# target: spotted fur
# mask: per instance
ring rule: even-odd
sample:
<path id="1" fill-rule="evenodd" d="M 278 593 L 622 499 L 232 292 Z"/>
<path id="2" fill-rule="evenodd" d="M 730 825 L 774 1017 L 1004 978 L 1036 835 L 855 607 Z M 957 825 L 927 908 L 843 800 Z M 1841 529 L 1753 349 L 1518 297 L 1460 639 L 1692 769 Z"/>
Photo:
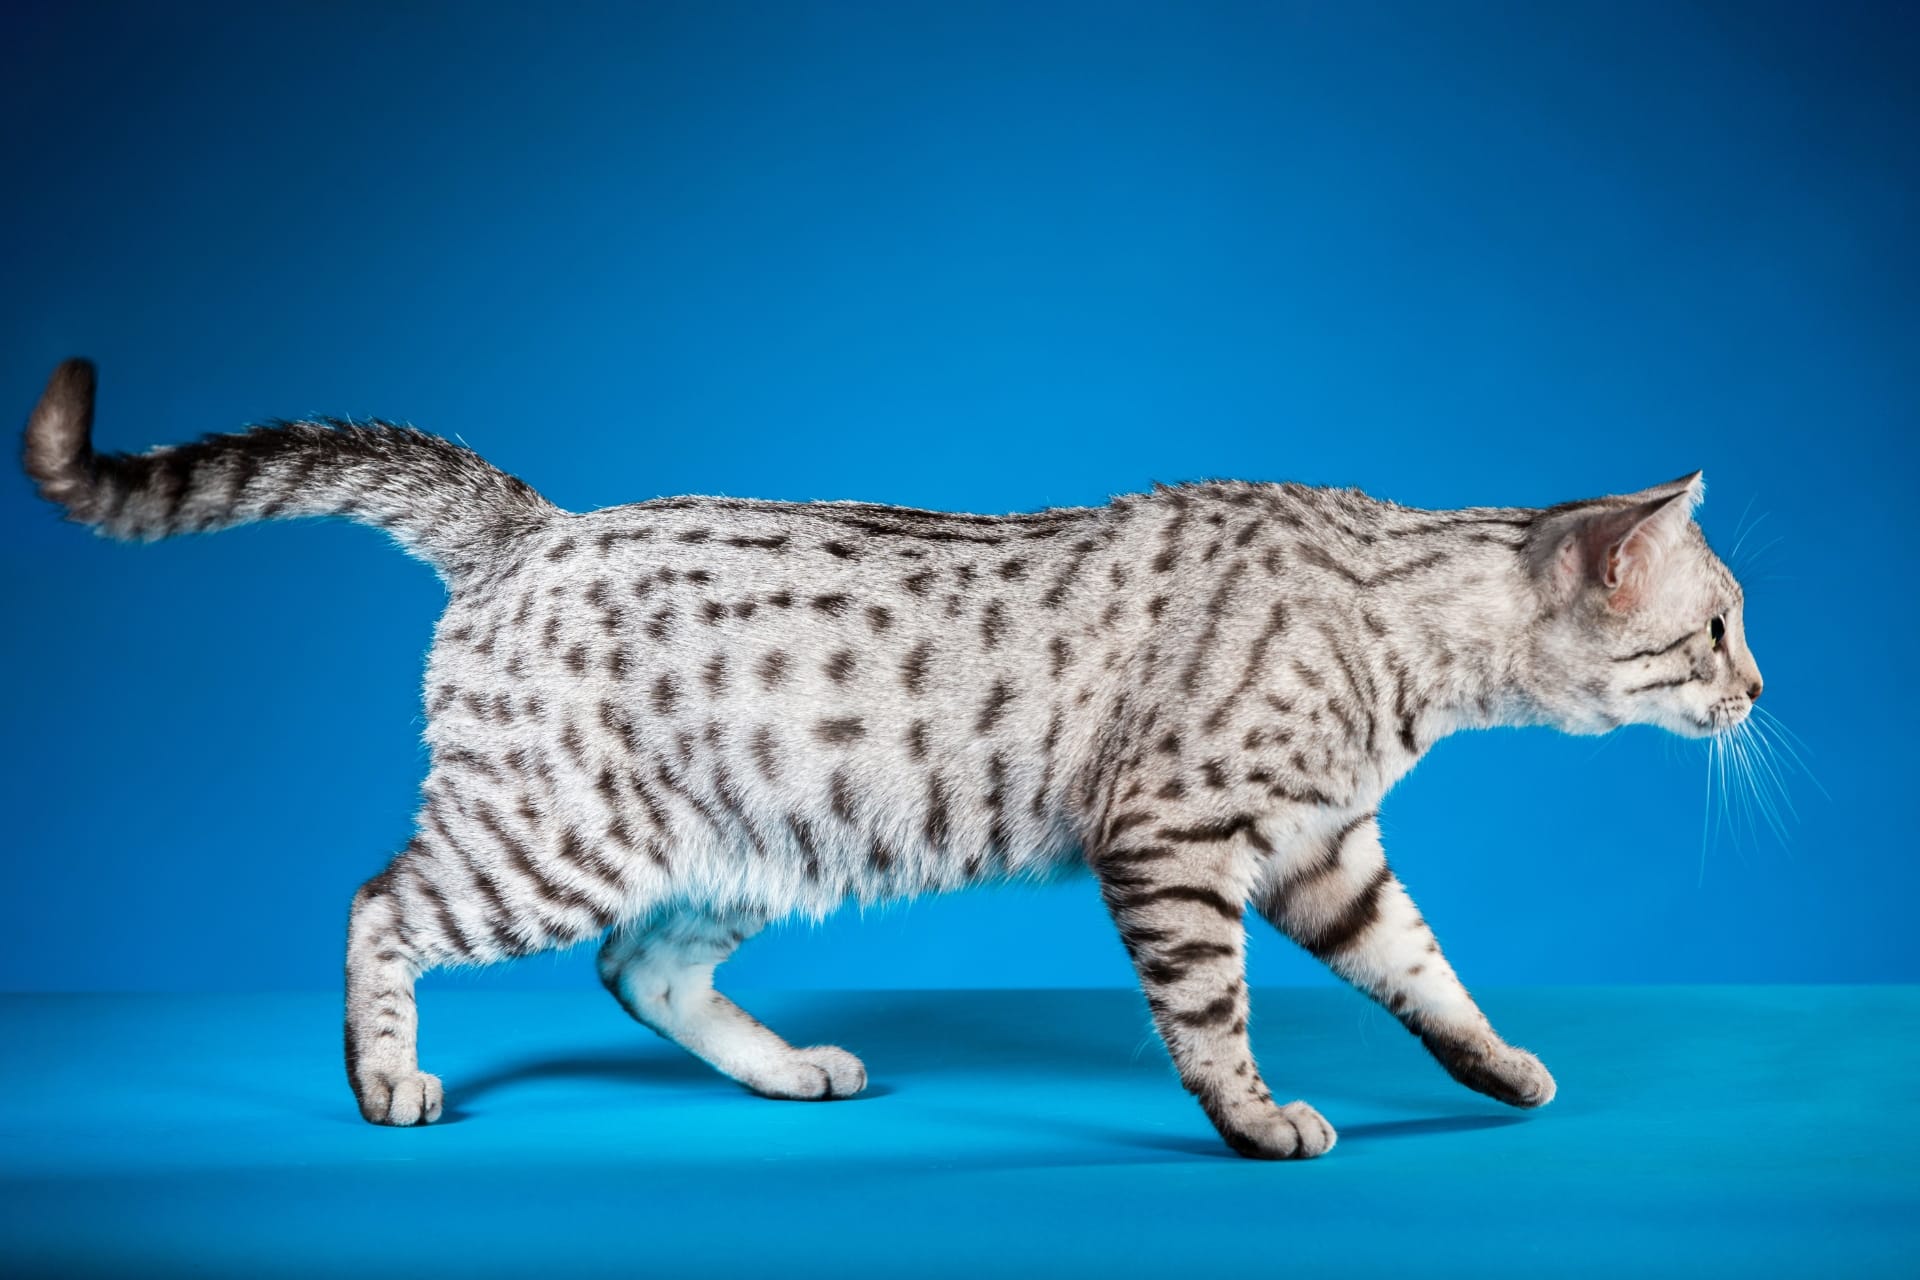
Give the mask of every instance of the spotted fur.
<path id="1" fill-rule="evenodd" d="M 348 1076 L 367 1120 L 406 1126 L 441 1115 L 441 1084 L 417 1065 L 414 981 L 434 966 L 485 963 L 603 936 L 602 980 L 632 1016 L 757 1092 L 779 1098 L 841 1098 L 865 1087 L 865 1067 L 841 1048 L 794 1048 L 713 989 L 713 969 L 769 920 L 996 880 L 1092 869 L 1182 1080 L 1235 1151 L 1265 1159 L 1320 1155 L 1335 1132 L 1306 1102 L 1276 1103 L 1248 1049 L 1243 916 L 1247 905 L 1395 1014 L 1462 1084 L 1520 1107 L 1548 1102 L 1555 1084 L 1536 1058 L 1499 1038 L 1461 984 L 1384 856 L 1374 815 L 1385 792 L 1440 738 L 1460 728 L 1536 722 L 1589 733 L 1636 721 L 1702 734 L 1736 725 L 1761 689 L 1742 626 L 1742 593 L 1691 522 L 1698 475 L 1634 494 L 1540 509 L 1413 510 L 1347 490 L 1226 482 L 1160 488 L 1093 507 L 989 517 L 869 505 L 677 497 L 573 515 L 448 441 L 381 423 L 290 422 L 135 456 L 92 452 L 93 370 L 77 360 L 58 369 L 26 430 L 26 469 L 68 517 L 116 537 L 149 539 L 277 517 L 338 514 L 380 526 L 440 571 L 451 595 L 429 658 L 425 694 L 431 763 L 413 840 L 355 896 L 348 929 L 346 1037 Z"/>

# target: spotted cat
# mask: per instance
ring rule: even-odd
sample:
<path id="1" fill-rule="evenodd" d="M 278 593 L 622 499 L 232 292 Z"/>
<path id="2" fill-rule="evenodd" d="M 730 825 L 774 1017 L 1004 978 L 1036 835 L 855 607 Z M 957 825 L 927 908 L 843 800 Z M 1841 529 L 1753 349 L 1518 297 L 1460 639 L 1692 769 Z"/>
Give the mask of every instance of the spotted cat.
<path id="1" fill-rule="evenodd" d="M 442 1115 L 442 1084 L 416 1060 L 415 979 L 435 966 L 492 962 L 602 935 L 600 977 L 632 1016 L 759 1094 L 788 1099 L 843 1099 L 866 1086 L 866 1068 L 843 1048 L 792 1046 L 713 988 L 714 968 L 770 920 L 997 880 L 1089 867 L 1119 930 L 1180 1077 L 1233 1150 L 1258 1158 L 1315 1157 L 1334 1146 L 1335 1131 L 1307 1102 L 1276 1103 L 1249 1049 L 1243 918 L 1246 904 L 1397 1016 L 1461 1084 L 1518 1107 L 1546 1104 L 1556 1085 L 1540 1062 L 1493 1031 L 1384 857 L 1374 812 L 1389 789 L 1440 738 L 1461 728 L 1547 723 L 1578 734 L 1645 722 L 1697 737 L 1737 727 L 1763 686 L 1743 631 L 1743 593 L 1690 518 L 1703 489 L 1698 473 L 1635 493 L 1538 508 L 1410 509 L 1348 490 L 1225 481 L 1157 488 L 1097 506 L 988 517 L 847 502 L 789 503 L 678 496 L 575 515 L 449 441 L 386 423 L 290 422 L 135 455 L 92 452 L 93 367 L 73 360 L 58 368 L 27 427 L 24 464 L 46 498 L 101 534 L 142 541 L 278 517 L 339 515 L 378 526 L 441 573 L 450 593 L 427 666 L 425 735 L 432 756 L 414 837 L 352 900 L 346 967 L 346 1061 L 361 1114 L 377 1124 L 418 1125 Z"/>

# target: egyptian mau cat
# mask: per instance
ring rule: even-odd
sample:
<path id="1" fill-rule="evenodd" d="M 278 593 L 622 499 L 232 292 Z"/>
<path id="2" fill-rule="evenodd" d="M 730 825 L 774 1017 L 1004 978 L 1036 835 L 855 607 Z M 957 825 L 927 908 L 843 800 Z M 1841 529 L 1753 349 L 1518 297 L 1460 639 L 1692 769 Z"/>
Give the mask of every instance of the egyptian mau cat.
<path id="1" fill-rule="evenodd" d="M 451 594 L 427 667 L 429 766 L 413 840 L 353 898 L 345 969 L 348 1077 L 367 1121 L 414 1126 L 442 1115 L 442 1085 L 417 1062 L 414 982 L 427 969 L 524 955 L 606 933 L 598 972 L 630 1015 L 759 1094 L 788 1099 L 843 1099 L 866 1086 L 863 1063 L 840 1047 L 793 1047 L 713 988 L 714 969 L 769 920 L 1078 865 L 1092 869 L 1182 1080 L 1233 1150 L 1257 1158 L 1315 1157 L 1334 1146 L 1334 1129 L 1306 1102 L 1275 1103 L 1249 1051 L 1243 912 L 1246 904 L 1394 1013 L 1461 1084 L 1518 1107 L 1546 1104 L 1556 1086 L 1538 1059 L 1501 1039 L 1467 993 L 1383 854 L 1374 813 L 1386 791 L 1440 738 L 1460 728 L 1547 723 L 1578 734 L 1645 722 L 1697 737 L 1737 726 L 1762 688 L 1742 630 L 1742 591 L 1691 520 L 1701 477 L 1543 509 L 1415 510 L 1346 490 L 1224 481 L 1162 488 L 1096 506 L 992 517 L 843 502 L 793 504 L 679 496 L 573 515 L 449 441 L 385 423 L 289 422 L 136 455 L 92 452 L 93 367 L 73 360 L 58 368 L 26 429 L 25 468 L 68 517 L 117 538 L 150 539 L 280 517 L 340 515 L 379 526 L 441 573 Z"/>

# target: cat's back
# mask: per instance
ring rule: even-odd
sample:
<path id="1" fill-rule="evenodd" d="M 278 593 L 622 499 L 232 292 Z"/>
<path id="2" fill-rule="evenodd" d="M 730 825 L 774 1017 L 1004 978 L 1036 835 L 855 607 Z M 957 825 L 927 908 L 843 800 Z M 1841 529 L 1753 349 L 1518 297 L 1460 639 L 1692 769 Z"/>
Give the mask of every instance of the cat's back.
<path id="1" fill-rule="evenodd" d="M 821 646 L 850 646 L 859 657 L 911 652 L 919 642 L 950 641 L 939 647 L 1009 655 L 1025 647 L 1014 616 L 1066 592 L 1054 586 L 1062 568 L 1097 537 L 1108 508 L 1065 508 L 1024 515 L 984 516 L 849 502 L 788 503 L 678 496 L 567 517 L 529 539 L 510 578 L 450 607 L 492 611 L 513 629 L 533 628 L 536 650 L 553 654 L 559 667 L 578 676 L 596 653 L 620 676 L 616 649 L 650 650 L 675 662 L 708 657 L 734 640 L 787 638 L 794 658 Z"/>

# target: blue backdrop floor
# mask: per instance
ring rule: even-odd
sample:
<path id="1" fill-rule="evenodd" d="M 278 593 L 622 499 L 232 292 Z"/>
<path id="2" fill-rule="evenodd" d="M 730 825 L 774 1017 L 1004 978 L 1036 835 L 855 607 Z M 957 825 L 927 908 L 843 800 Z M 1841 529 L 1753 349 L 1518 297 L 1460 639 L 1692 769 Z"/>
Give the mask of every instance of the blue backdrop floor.
<path id="1" fill-rule="evenodd" d="M 1311 1099 L 1341 1132 L 1339 1147 L 1318 1162 L 1264 1165 L 1228 1156 L 1173 1078 L 1134 992 L 771 992 L 742 1001 L 797 1042 L 838 1042 L 864 1055 L 875 1085 L 865 1098 L 825 1105 L 755 1099 L 635 1025 L 597 993 L 427 992 L 424 1064 L 447 1080 L 450 1115 L 428 1130 L 381 1130 L 359 1121 L 341 1074 L 335 999 L 325 996 L 0 996 L 0 1273 L 14 1275 L 900 1275 L 1200 1276 L 1216 1265 L 1284 1274 L 1906 1276 L 1920 1273 L 1920 1127 L 1915 1107 L 1920 988 L 1515 989 L 1482 993 L 1495 1022 L 1557 1071 L 1560 1099 L 1523 1116 L 1452 1085 L 1398 1026 L 1343 989 L 1283 989 L 1256 993 L 1256 1046 L 1275 1092 Z"/>

